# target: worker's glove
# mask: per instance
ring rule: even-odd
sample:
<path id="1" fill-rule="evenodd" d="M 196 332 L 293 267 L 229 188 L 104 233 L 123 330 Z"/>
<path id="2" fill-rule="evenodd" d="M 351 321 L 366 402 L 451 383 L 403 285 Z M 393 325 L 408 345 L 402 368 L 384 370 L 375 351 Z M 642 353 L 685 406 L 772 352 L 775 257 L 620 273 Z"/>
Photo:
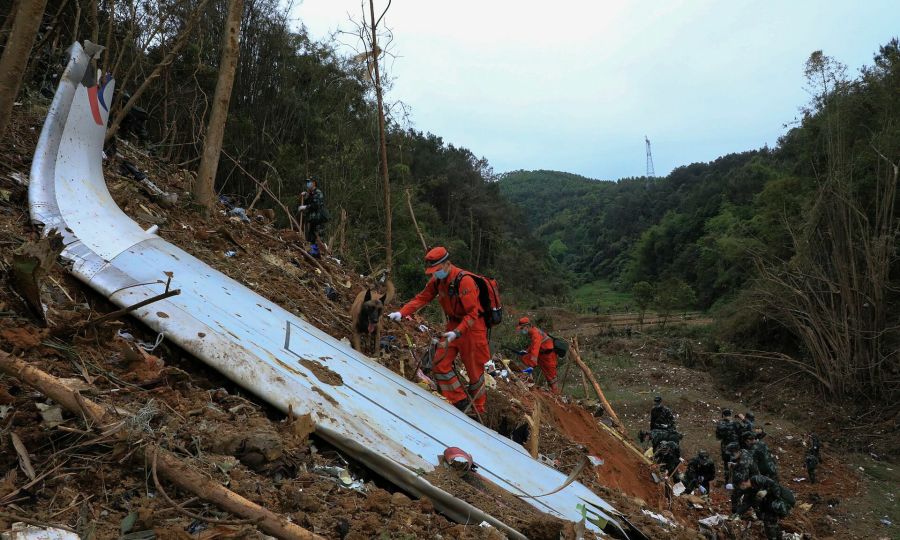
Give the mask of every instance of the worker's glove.
<path id="1" fill-rule="evenodd" d="M 447 344 L 449 344 L 456 339 L 460 337 L 459 333 L 455 331 L 450 331 L 443 334 L 443 338 L 445 339 Z"/>
<path id="2" fill-rule="evenodd" d="M 733 490 L 734 488 L 733 484 L 732 483 L 728 483 L 725 485 L 725 489 L 729 491 Z"/>
<path id="3" fill-rule="evenodd" d="M 767 490 L 761 490 L 756 493 L 756 496 L 755 496 L 757 500 L 764 500 L 767 495 Z"/>
<path id="4" fill-rule="evenodd" d="M 307 205 L 302 205 L 298 207 L 298 211 L 305 211 L 307 209 Z"/>
<path id="5" fill-rule="evenodd" d="M 398 322 L 402 320 L 402 316 L 401 312 L 393 312 L 388 314 L 388 318 L 392 320 L 393 321 Z"/>
<path id="6" fill-rule="evenodd" d="M 533 367 L 527 367 L 521 371 L 524 373 L 531 374 L 533 371 Z"/>

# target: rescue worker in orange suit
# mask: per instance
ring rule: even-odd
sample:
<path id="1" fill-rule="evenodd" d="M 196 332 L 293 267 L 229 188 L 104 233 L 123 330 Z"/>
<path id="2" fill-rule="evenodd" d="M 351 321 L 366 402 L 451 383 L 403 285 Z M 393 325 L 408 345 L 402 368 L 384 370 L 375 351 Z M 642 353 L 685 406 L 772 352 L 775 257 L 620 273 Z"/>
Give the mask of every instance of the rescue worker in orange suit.
<path id="1" fill-rule="evenodd" d="M 432 375 L 442 395 L 451 403 L 461 410 L 468 409 L 470 395 L 474 402 L 473 409 L 479 413 L 485 412 L 486 394 L 484 387 L 484 365 L 490 358 L 486 326 L 479 300 L 479 289 L 468 273 L 452 264 L 449 258 L 449 253 L 444 247 L 434 247 L 425 256 L 425 274 L 432 276 L 423 290 L 397 312 L 390 313 L 388 317 L 396 322 L 410 316 L 428 304 L 436 297 L 447 317 L 447 324 L 433 361 Z M 453 363 L 457 355 L 461 357 L 470 381 L 467 395 L 453 368 Z M 465 272 L 455 290 L 453 285 L 461 272 Z"/>
<path id="2" fill-rule="evenodd" d="M 522 361 L 529 367 L 539 366 L 544 375 L 551 390 L 555 394 L 559 393 L 557 382 L 557 366 L 558 358 L 554 348 L 553 338 L 539 328 L 533 325 L 528 317 L 521 317 L 516 328 L 519 333 L 529 336 L 530 344 L 522 357 Z"/>

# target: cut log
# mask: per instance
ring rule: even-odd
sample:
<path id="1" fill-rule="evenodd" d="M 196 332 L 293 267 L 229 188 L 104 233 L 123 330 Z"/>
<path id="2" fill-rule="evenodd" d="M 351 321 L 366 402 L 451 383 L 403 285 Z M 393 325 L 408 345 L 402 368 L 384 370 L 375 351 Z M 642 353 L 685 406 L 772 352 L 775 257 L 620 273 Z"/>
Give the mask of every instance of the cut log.
<path id="1" fill-rule="evenodd" d="M 230 513 L 245 519 L 252 520 L 261 531 L 281 539 L 300 540 L 323 540 L 319 536 L 289 521 L 284 517 L 260 506 L 198 473 L 169 452 L 154 445 L 148 445 L 145 449 L 146 463 L 152 463 L 155 452 L 157 471 L 167 480 L 182 489 L 190 492 Z M 71 389 L 55 377 L 7 353 L 0 351 L 0 371 L 33 387 L 71 412 L 84 415 L 93 422 L 103 424 L 111 421 L 122 421 L 117 411 L 108 410 Z"/>

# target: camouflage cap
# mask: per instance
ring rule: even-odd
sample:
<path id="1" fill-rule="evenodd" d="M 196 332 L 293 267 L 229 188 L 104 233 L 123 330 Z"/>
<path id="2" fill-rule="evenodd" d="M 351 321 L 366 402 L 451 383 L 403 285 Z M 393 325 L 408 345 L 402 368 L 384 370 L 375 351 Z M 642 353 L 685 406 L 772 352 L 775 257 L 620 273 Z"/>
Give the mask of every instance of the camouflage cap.
<path id="1" fill-rule="evenodd" d="M 727 408 L 722 410 L 722 416 L 725 417 L 730 417 L 732 414 L 732 410 Z"/>
<path id="2" fill-rule="evenodd" d="M 735 442 L 731 442 L 725 448 L 726 452 L 731 453 L 732 453 L 736 452 L 740 450 L 740 446 L 739 443 Z"/>
<path id="3" fill-rule="evenodd" d="M 657 396 L 655 397 L 654 398 L 654 403 L 660 403 L 662 401 L 662 397 L 661 396 Z"/>

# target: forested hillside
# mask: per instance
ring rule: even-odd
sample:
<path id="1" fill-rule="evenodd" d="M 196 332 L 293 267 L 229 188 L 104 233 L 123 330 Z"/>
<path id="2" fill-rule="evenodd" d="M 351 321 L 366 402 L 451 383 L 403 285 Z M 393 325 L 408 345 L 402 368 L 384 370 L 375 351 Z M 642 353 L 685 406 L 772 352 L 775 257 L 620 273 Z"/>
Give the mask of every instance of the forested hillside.
<path id="1" fill-rule="evenodd" d="M 263 0 L 244 4 L 240 36 L 240 51 L 215 187 L 217 193 L 231 197 L 240 206 L 250 206 L 262 181 L 280 201 L 263 193 L 255 207 L 275 209 L 279 224 L 289 223 L 281 204 L 293 210 L 308 177 L 319 180 L 330 215 L 325 237 L 335 255 L 368 273 L 385 268 L 385 217 L 383 180 L 379 174 L 378 126 L 373 87 L 364 59 L 350 57 L 355 51 L 336 42 L 314 42 L 290 20 L 287 6 L 273 0 Z M 104 3 L 98 11 L 85 10 L 77 1 L 49 0 L 27 69 L 23 91 L 39 100 L 55 91 L 55 79 L 71 42 L 88 38 L 109 46 L 97 66 L 117 80 L 111 118 L 133 105 L 134 109 L 124 118 L 117 134 L 159 158 L 190 167 L 198 165 L 221 60 L 219 45 L 229 2 L 222 0 L 194 0 L 148 4 L 129 2 Z M 508 290 L 554 295 L 564 287 L 544 246 L 529 235 L 518 211 L 500 199 L 490 165 L 470 151 L 444 142 L 439 136 L 401 126 L 387 107 L 387 151 L 392 193 L 394 266 L 401 294 L 408 295 L 421 286 L 421 243 L 412 225 L 406 197 L 407 189 L 427 244 L 447 243 L 459 265 L 499 276 Z M 511 262 L 522 255 L 537 262 L 526 271 Z M 10 22 L 8 1 L 0 9 L 0 25 Z M 362 41 L 350 45 L 366 48 Z"/>
<path id="2" fill-rule="evenodd" d="M 896 395 L 898 391 L 898 271 L 897 235 L 900 230 L 896 195 L 900 138 L 900 47 L 894 39 L 876 53 L 873 64 L 851 79 L 843 65 L 819 52 L 811 54 L 805 69 L 812 101 L 801 110 L 801 119 L 781 137 L 776 147 L 725 156 L 711 162 L 680 167 L 664 178 L 629 178 L 616 182 L 598 181 L 553 171 L 520 171 L 504 174 L 500 181 L 502 194 L 525 209 L 535 233 L 549 244 L 552 255 L 583 282 L 608 279 L 621 288 L 657 298 L 674 289 L 682 291 L 681 304 L 693 301 L 702 309 L 720 303 L 725 338 L 742 346 L 768 350 L 756 357 L 789 362 L 813 376 L 827 393 L 860 396 Z"/>

